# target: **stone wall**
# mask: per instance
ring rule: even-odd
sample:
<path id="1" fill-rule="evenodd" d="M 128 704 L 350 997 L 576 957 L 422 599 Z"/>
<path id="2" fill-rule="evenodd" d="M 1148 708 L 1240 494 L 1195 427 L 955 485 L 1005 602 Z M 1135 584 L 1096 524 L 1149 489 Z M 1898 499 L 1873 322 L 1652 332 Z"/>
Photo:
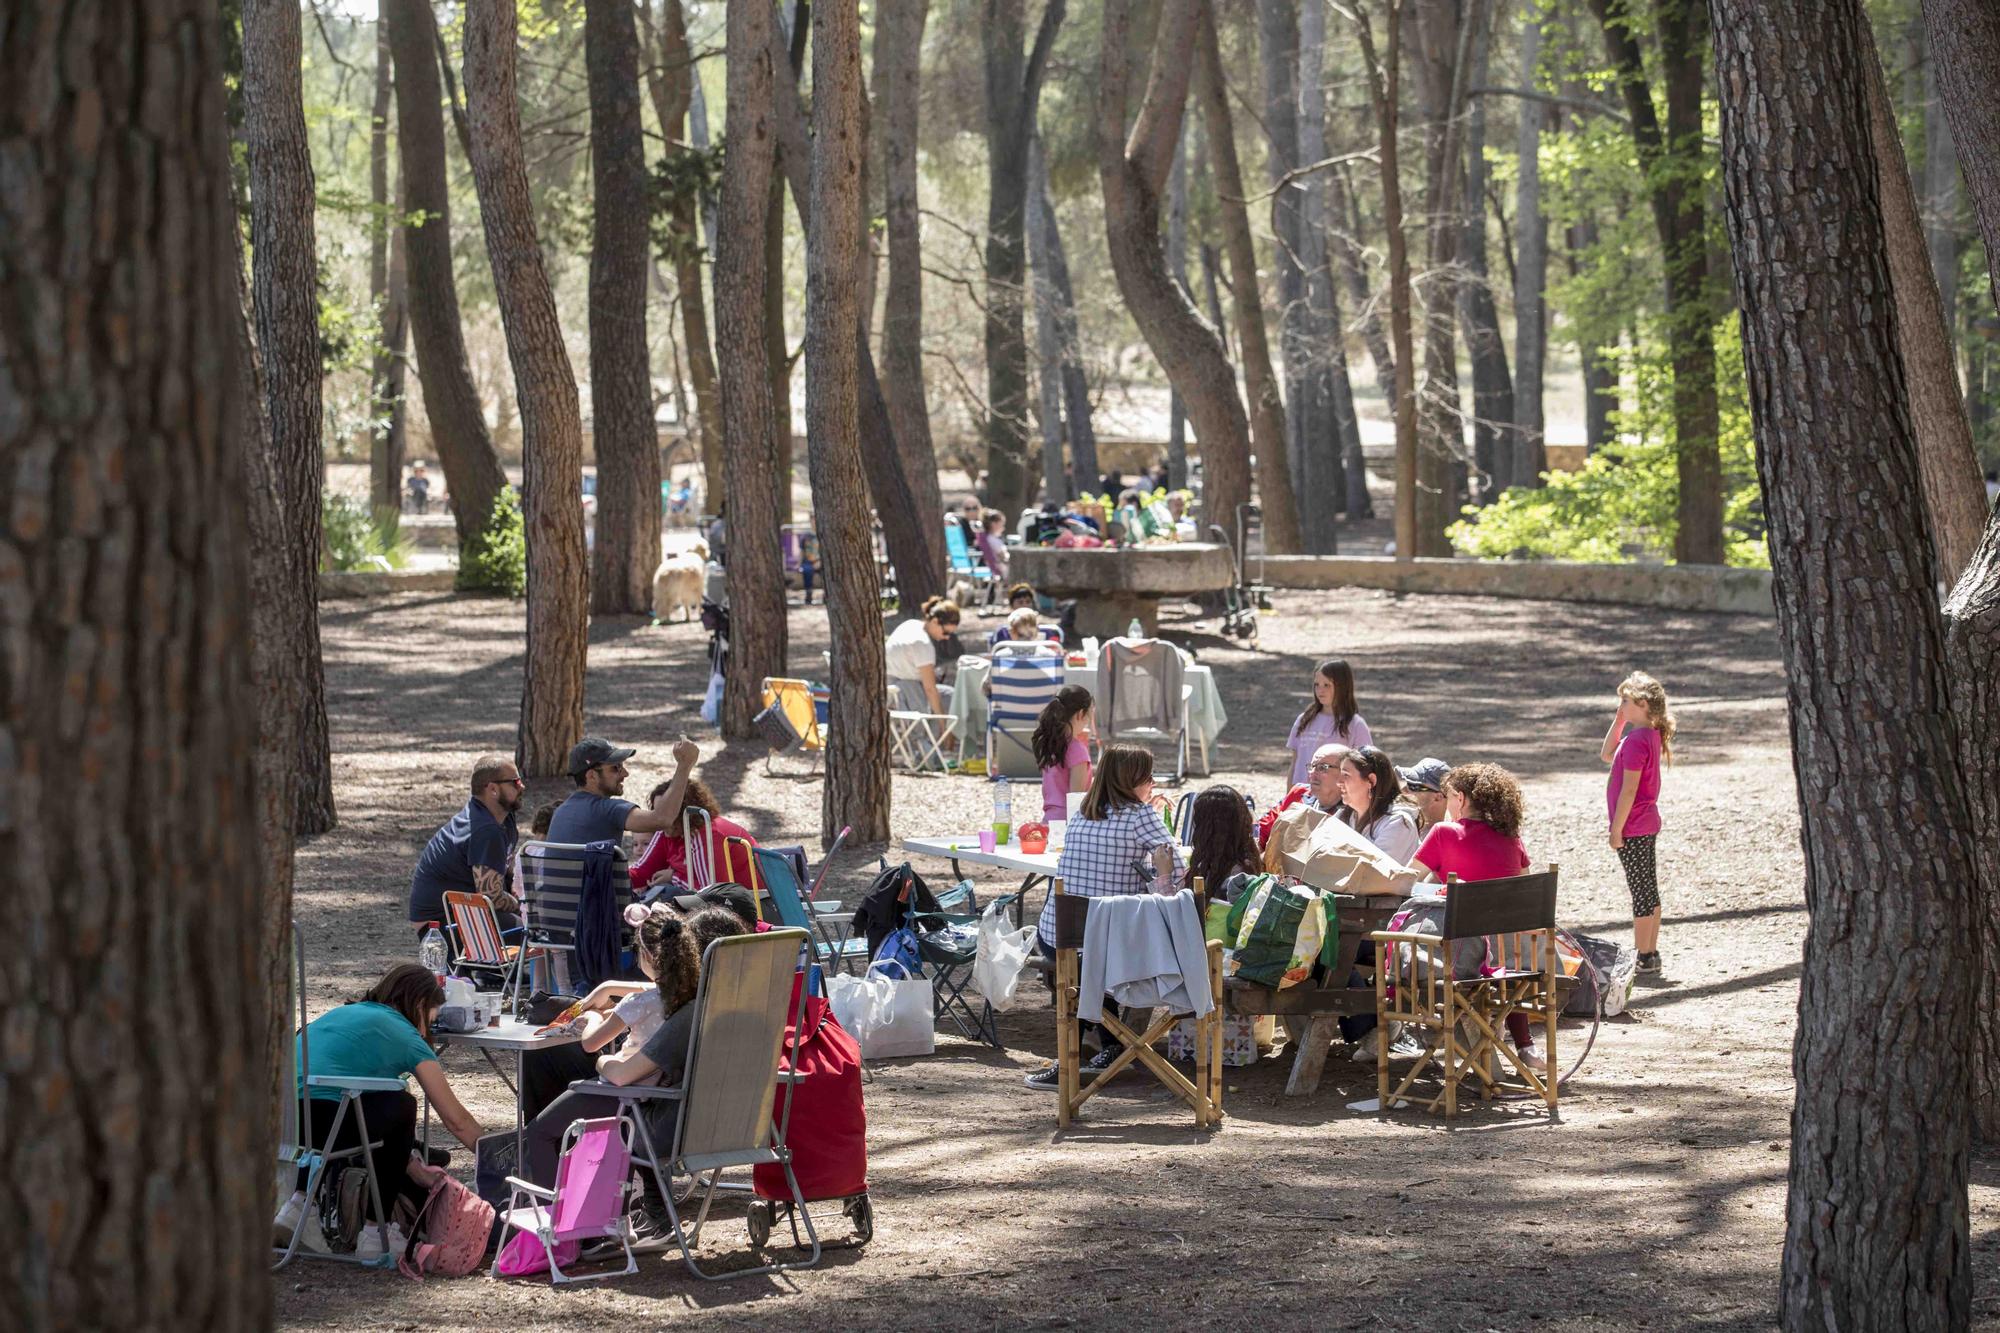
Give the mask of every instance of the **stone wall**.
<path id="1" fill-rule="evenodd" d="M 1464 559 L 1420 559 L 1404 562 L 1381 556 L 1274 556 L 1263 561 L 1263 580 L 1273 587 L 1294 589 L 1371 588 L 1404 592 L 1474 595 L 1651 606 L 1679 610 L 1774 614 L 1769 571 L 1711 566 L 1617 565 L 1551 561 L 1496 561 Z"/>

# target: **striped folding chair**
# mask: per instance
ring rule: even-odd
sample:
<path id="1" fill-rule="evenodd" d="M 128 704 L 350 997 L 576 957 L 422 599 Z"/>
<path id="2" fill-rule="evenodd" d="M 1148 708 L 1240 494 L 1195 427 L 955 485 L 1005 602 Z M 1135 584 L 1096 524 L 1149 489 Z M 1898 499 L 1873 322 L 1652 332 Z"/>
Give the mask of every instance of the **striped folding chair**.
<path id="1" fill-rule="evenodd" d="M 503 932 L 489 899 L 479 893 L 445 892 L 443 901 L 448 919 L 445 927 L 456 955 L 451 967 L 453 975 L 490 976 L 497 980 L 502 991 L 509 989 L 521 952 L 520 945 L 505 943 L 504 934 L 521 934 L 518 927 L 512 932 Z"/>
<path id="2" fill-rule="evenodd" d="M 523 947 L 533 968 L 521 967 L 514 972 L 516 1009 L 527 984 L 531 969 L 535 973 L 534 984 L 553 993 L 573 993 L 573 967 L 584 864 L 588 851 L 586 845 L 531 841 L 521 848 L 521 877 L 524 918 Z M 629 864 L 621 851 L 614 866 L 613 897 L 621 903 L 630 898 Z"/>
<path id="3" fill-rule="evenodd" d="M 1013 643 L 997 645 L 991 653 L 991 672 L 988 680 L 989 708 L 986 736 L 986 758 L 989 777 L 1038 778 L 1041 772 L 1033 750 L 1033 734 L 1042 710 L 1057 697 L 1063 686 L 1063 655 L 1061 649 L 1045 643 Z"/>

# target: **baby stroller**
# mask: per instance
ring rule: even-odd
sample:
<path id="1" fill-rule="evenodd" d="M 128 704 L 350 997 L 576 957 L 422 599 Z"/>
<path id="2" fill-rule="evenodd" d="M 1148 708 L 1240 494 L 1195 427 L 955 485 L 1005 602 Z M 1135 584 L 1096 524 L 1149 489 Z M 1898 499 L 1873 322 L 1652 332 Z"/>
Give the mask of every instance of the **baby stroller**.
<path id="1" fill-rule="evenodd" d="M 873 1237 L 873 1214 L 867 1186 L 866 1124 L 859 1045 L 836 1021 L 825 998 L 808 994 L 803 1005 L 806 1031 L 797 1043 L 798 1077 L 787 1094 L 781 1073 L 779 1100 L 773 1109 L 774 1122 L 783 1127 L 800 1193 L 809 1203 L 838 1199 L 841 1213 L 850 1220 L 855 1245 L 866 1245 Z M 746 1222 L 752 1245 L 763 1249 L 780 1218 L 790 1223 L 795 1244 L 803 1245 L 791 1193 L 779 1164 L 760 1164 L 753 1168 L 753 1197 Z M 788 1032 L 782 1050 L 793 1050 L 792 1034 Z"/>

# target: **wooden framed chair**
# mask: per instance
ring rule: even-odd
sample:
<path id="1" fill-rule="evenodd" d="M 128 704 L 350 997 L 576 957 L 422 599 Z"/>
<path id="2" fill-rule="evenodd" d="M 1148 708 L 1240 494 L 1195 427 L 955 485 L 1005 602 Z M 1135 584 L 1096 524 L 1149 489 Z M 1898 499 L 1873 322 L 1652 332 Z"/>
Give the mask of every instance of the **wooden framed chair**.
<path id="1" fill-rule="evenodd" d="M 1456 1116 L 1461 1084 L 1475 1077 L 1483 1100 L 1503 1091 L 1525 1091 L 1544 1100 L 1553 1118 L 1558 1106 L 1556 1033 L 1561 1001 L 1553 936 L 1559 867 L 1551 863 L 1547 870 L 1498 880 L 1448 882 L 1442 935 L 1408 931 L 1377 931 L 1376 1010 L 1380 1024 L 1401 1023 L 1422 1032 L 1426 1050 L 1391 1092 L 1389 1061 L 1377 1061 L 1379 1108 L 1415 1104 L 1411 1085 L 1434 1064 L 1443 1087 L 1421 1109 Z M 1508 1016 L 1519 1013 L 1544 1028 L 1544 1071 L 1529 1069 L 1502 1036 Z M 1465 965 L 1483 956 L 1486 966 Z M 1463 961 L 1454 974 L 1454 954 Z"/>
<path id="2" fill-rule="evenodd" d="M 1222 949 L 1219 941 L 1206 943 L 1207 980 L 1215 1007 L 1196 1021 L 1196 1073 L 1192 1083 L 1153 1046 L 1171 1030 L 1179 1016 L 1161 1008 L 1143 1035 L 1134 1031 L 1107 1011 L 1099 1023 L 1124 1049 L 1089 1087 L 1081 1087 L 1081 1037 L 1077 1022 L 1081 959 L 1088 913 L 1095 899 L 1065 894 L 1060 878 L 1050 885 L 1055 905 L 1054 936 L 1055 951 L 1054 980 L 1058 1077 L 1058 1126 L 1066 1129 L 1088 1099 L 1136 1059 L 1193 1109 L 1197 1128 L 1220 1128 L 1222 1120 Z"/>

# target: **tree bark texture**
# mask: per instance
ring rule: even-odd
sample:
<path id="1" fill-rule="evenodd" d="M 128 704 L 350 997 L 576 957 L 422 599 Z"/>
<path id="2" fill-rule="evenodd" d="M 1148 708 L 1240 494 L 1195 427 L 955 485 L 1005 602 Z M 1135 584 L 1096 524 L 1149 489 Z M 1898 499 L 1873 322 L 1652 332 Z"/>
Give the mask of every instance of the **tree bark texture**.
<path id="1" fill-rule="evenodd" d="M 1039 225 L 1041 263 L 1047 274 L 1053 306 L 1052 315 L 1060 347 L 1061 389 L 1065 431 L 1069 447 L 1069 494 L 1095 493 L 1099 487 L 1098 462 L 1088 383 L 1082 363 L 1074 298 L 1065 249 L 1049 189 L 1046 160 L 1038 156 L 1039 169 L 1032 172 L 1033 205 L 1031 226 Z"/>
<path id="2" fill-rule="evenodd" d="M 1303 552 L 1307 524 L 1302 421 L 1311 393 L 1309 378 L 1309 314 L 1303 260 L 1303 191 L 1287 177 L 1301 165 L 1298 76 L 1300 36 L 1297 0 L 1258 0 L 1259 57 L 1263 91 L 1267 174 L 1273 190 L 1271 213 L 1279 315 L 1280 354 L 1284 368 L 1283 405 L 1286 427 L 1284 464 L 1297 509 L 1296 519 Z"/>
<path id="3" fill-rule="evenodd" d="M 1395 400 L 1395 361 L 1379 302 L 1372 296 L 1360 238 L 1364 231 L 1358 200 L 1354 195 L 1346 163 L 1332 171 L 1329 181 L 1329 205 L 1332 221 L 1330 239 L 1350 301 L 1360 313 L 1360 328 L 1364 344 L 1369 350 L 1377 386 L 1387 403 Z"/>
<path id="4" fill-rule="evenodd" d="M 1959 254 L 1962 239 L 1958 224 L 1960 198 L 1959 167 L 1937 79 L 1937 67 L 1929 52 L 1927 42 L 1922 42 L 1925 151 L 1923 202 L 1928 251 L 1948 331 L 1956 335 L 1960 277 Z"/>
<path id="5" fill-rule="evenodd" d="M 1660 41 L 1660 63 L 1665 75 L 1667 114 L 1663 133 L 1653 102 L 1629 0 L 1592 0 L 1623 92 L 1640 163 L 1651 184 L 1650 197 L 1665 266 L 1666 322 L 1674 378 L 1673 399 L 1679 488 L 1674 556 L 1679 563 L 1722 564 L 1724 559 L 1719 428 L 1704 200 L 1695 164 L 1703 151 L 1701 105 L 1705 10 L 1697 0 L 1656 0 L 1651 16 Z"/>
<path id="6" fill-rule="evenodd" d="M 1192 303 L 1193 297 L 1187 278 L 1189 135 L 1189 125 L 1185 120 L 1175 148 L 1169 176 L 1166 253 L 1170 275 Z M 1188 464 L 1185 406 L 1178 391 L 1170 388 L 1167 457 L 1168 488 L 1178 490 L 1187 486 Z"/>
<path id="7" fill-rule="evenodd" d="M 587 564 L 580 497 L 582 442 L 577 390 L 535 228 L 522 144 L 515 70 L 518 43 L 516 10 L 507 4 L 469 6 L 465 26 L 465 85 L 474 175 L 523 427 L 527 589 L 525 666 L 515 759 L 524 777 L 550 777 L 564 773 L 569 751 L 583 735 L 585 675 L 589 618 Z"/>
<path id="8" fill-rule="evenodd" d="M 380 321 L 379 346 L 371 365 L 371 502 L 378 509 L 399 510 L 401 500 L 401 477 L 405 456 L 405 355 L 408 338 L 407 268 L 404 256 L 403 197 L 400 168 L 391 193 L 389 129 L 393 91 L 392 59 L 386 22 L 376 23 L 376 60 L 370 134 L 371 227 L 370 232 L 370 302 Z"/>
<path id="9" fill-rule="evenodd" d="M 917 606 L 945 589 L 942 563 L 932 563 L 923 531 L 930 525 L 918 511 L 908 474 L 902 462 L 870 348 L 866 308 L 859 309 L 855 326 L 859 349 L 861 459 L 903 606 Z M 807 119 L 794 82 L 788 82 L 777 99 L 776 124 L 778 159 L 787 178 L 802 232 L 810 234 L 812 227 L 810 168 L 812 154 Z M 789 59 L 780 47 L 773 53 L 774 66 Z M 935 524 L 942 542 L 941 514 Z"/>
<path id="10" fill-rule="evenodd" d="M 1367 11 L 1355 11 L 1378 133 L 1379 166 L 1383 187 L 1383 217 L 1389 264 L 1391 330 L 1396 378 L 1394 401 L 1396 448 L 1395 553 L 1399 560 L 1411 560 L 1417 552 L 1417 410 L 1411 322 L 1411 285 L 1400 178 L 1398 136 L 1403 0 L 1389 0 L 1384 49 L 1378 58 Z"/>
<path id="11" fill-rule="evenodd" d="M 695 192 L 676 194 L 669 204 L 668 226 L 687 357 L 688 380 L 695 396 L 705 505 L 712 514 L 725 496 L 722 411 L 703 280 L 701 219 L 702 200 Z M 660 74 L 655 83 L 655 109 L 671 153 L 687 153 L 686 127 L 689 110 L 699 88 L 681 0 L 662 0 L 660 24 Z M 706 144 L 697 141 L 694 151 L 701 152 Z"/>
<path id="12" fill-rule="evenodd" d="M 718 361 L 724 423 L 728 545 L 726 571 L 732 625 L 722 713 L 722 731 L 731 738 L 752 738 L 764 678 L 785 675 L 788 641 L 782 559 L 778 538 L 786 480 L 777 473 L 776 415 L 766 363 L 765 236 L 775 161 L 774 94 L 776 90 L 771 10 L 766 4 L 742 4 L 727 8 L 726 67 L 729 168 L 723 174 L 718 212 L 715 281 Z"/>
<path id="13" fill-rule="evenodd" d="M 1538 484 L 1545 467 L 1544 383 L 1547 321 L 1546 300 L 1549 227 L 1541 209 L 1539 146 L 1544 117 L 1538 107 L 1523 100 L 1518 109 L 1516 207 L 1516 262 L 1514 301 L 1516 335 L 1513 422 L 1504 448 L 1497 451 L 1496 490 Z M 1522 16 L 1520 83 L 1526 88 L 1537 86 L 1543 23 L 1537 14 Z"/>
<path id="14" fill-rule="evenodd" d="M 1488 271 L 1485 193 L 1489 174 L 1485 158 L 1487 98 L 1479 97 L 1470 102 L 1465 153 L 1464 229 L 1460 245 L 1466 278 L 1461 288 L 1459 315 L 1472 364 L 1474 391 L 1474 461 L 1480 475 L 1478 491 L 1481 498 L 1490 497 L 1497 456 L 1508 450 L 1512 436 L 1513 386 Z M 1489 8 L 1471 33 L 1470 88 L 1487 87 L 1494 15 Z M 1524 104 L 1519 111 L 1524 119 L 1531 118 L 1539 108 Z"/>
<path id="15" fill-rule="evenodd" d="M 862 352 L 866 346 L 861 301 L 863 247 L 861 186 L 865 155 L 858 0 L 819 0 L 812 8 L 813 144 L 810 175 L 813 224 L 807 228 L 806 399 L 809 462 L 822 553 L 826 561 L 833 690 L 823 797 L 823 846 L 844 826 L 862 843 L 885 842 L 890 832 L 891 773 L 883 635 L 864 474 L 859 449 Z"/>
<path id="16" fill-rule="evenodd" d="M 1973 206 L 1987 255 L 1991 292 L 1996 308 L 2000 308 L 2000 113 L 2000 25 L 2000 10 L 1987 0 L 1923 0 L 1922 6 L 1937 84 L 1943 102 L 1952 142 Z"/>
<path id="17" fill-rule="evenodd" d="M 258 550 L 257 559 L 276 561 L 287 573 L 283 598 L 284 650 L 296 656 L 298 758 L 290 819 L 297 834 L 318 834 L 333 828 L 335 815 L 317 610 L 323 476 L 321 373 L 314 222 L 315 190 L 302 101 L 300 11 L 290 0 L 246 0 L 242 8 L 245 124 L 248 139 L 254 303 L 262 365 L 269 446 L 276 463 L 285 515 L 284 548 Z"/>
<path id="18" fill-rule="evenodd" d="M 655 424 L 646 319 L 651 181 L 645 158 L 638 79 L 638 38 L 631 0 L 586 0 L 584 27 L 590 122 L 593 199 L 593 235 L 590 262 L 589 328 L 593 434 L 597 471 L 596 534 L 591 556 L 590 607 L 599 614 L 644 614 L 651 610 L 653 573 L 660 561 L 661 498 L 659 441 Z"/>
<path id="19" fill-rule="evenodd" d="M 929 0 L 877 0 L 873 91 L 877 102 L 884 174 L 883 187 L 888 269 L 882 325 L 880 379 L 893 437 L 912 495 L 928 565 L 942 571 L 946 562 L 942 527 L 943 501 L 930 425 L 922 359 L 923 287 L 917 157 L 921 50 Z"/>
<path id="20" fill-rule="evenodd" d="M 1271 554 L 1300 554 L 1303 550 L 1297 507 L 1286 462 L 1284 409 L 1266 335 L 1259 274 L 1221 60 L 1213 7 L 1204 13 L 1198 40 L 1199 77 L 1195 85 L 1204 119 L 1214 170 L 1218 212 L 1228 262 L 1255 453 L 1265 550 Z"/>
<path id="21" fill-rule="evenodd" d="M 1948 326 L 1939 301 L 1927 240 L 1872 33 L 1863 25 L 1869 126 L 1881 192 L 1880 204 L 1896 311 L 1898 345 L 1916 437 L 1925 498 L 1942 582 L 1952 584 L 1980 542 L 1987 516 L 1986 493 L 1960 388 Z"/>
<path id="22" fill-rule="evenodd" d="M 1328 247 L 1327 185 L 1325 171 L 1314 171 L 1302 180 L 1299 251 L 1305 284 L 1305 325 L 1309 357 L 1304 399 L 1299 406 L 1301 529 L 1308 552 L 1327 555 L 1338 550 L 1336 515 L 1346 510 L 1347 493 L 1343 465 L 1350 440 L 1358 447 L 1358 431 L 1344 349 L 1344 334 Z M 1324 69 L 1326 6 L 1315 3 L 1300 8 L 1298 54 L 1298 155 L 1303 166 L 1326 158 Z"/>
<path id="23" fill-rule="evenodd" d="M 1970 1281 L 1967 1201 L 1973 844 L 1958 755 L 1914 429 L 1905 401 L 1865 91 L 1867 51 L 1859 4 L 1715 0 L 1714 17 L 1724 178 L 1788 692 L 1806 868 L 1808 924 L 1793 1063 L 1796 1086 L 1780 1314 L 1786 1328 L 1964 1328 L 1969 1321 Z M 1881 800 L 1878 757 L 1896 755 L 1897 798 Z M 1923 1040 L 1882 1041 L 1882 1034 L 1922 1030 Z"/>
<path id="24" fill-rule="evenodd" d="M 1145 94 L 1128 140 L 1125 127 L 1130 61 L 1131 0 L 1109 0 L 1104 9 L 1096 135 L 1109 251 L 1118 285 L 1143 336 L 1186 401 L 1204 457 L 1204 484 L 1199 525 L 1232 528 L 1237 507 L 1249 500 L 1248 425 L 1233 373 L 1218 337 L 1171 279 L 1159 239 L 1160 204 L 1187 96 L 1203 0 L 1165 0 L 1157 25 Z"/>
<path id="25" fill-rule="evenodd" d="M 1421 0 L 1417 16 L 1424 103 L 1426 107 L 1426 209 L 1429 215 L 1424 286 L 1424 381 L 1419 393 L 1419 439 L 1416 478 L 1416 555 L 1447 558 L 1452 551 L 1444 529 L 1458 517 L 1464 436 L 1463 412 L 1456 370 L 1457 279 L 1454 274 L 1462 228 L 1459 205 L 1470 40 L 1483 16 L 1483 0 L 1471 0 L 1460 14 L 1453 0 Z"/>
<path id="26" fill-rule="evenodd" d="M 1072 497 L 1064 453 L 1063 394 L 1063 345 L 1057 294 L 1052 279 L 1042 211 L 1046 164 L 1039 134 L 1030 141 L 1028 215 L 1025 229 L 1034 304 L 1037 410 L 1043 453 L 1043 485 L 1045 501 L 1059 504 Z"/>
<path id="27" fill-rule="evenodd" d="M 262 409 L 242 371 L 245 336 L 224 102 L 222 23 L 203 0 L 150 0 L 146 3 L 48 5 L 34 22 L 14 11 L 0 27 L 0 161 L 7 163 L 0 259 L 7 295 L 0 310 L 0 572 L 8 592 L 0 602 L 0 852 L 7 866 L 10 954 L 0 985 L 11 1024 L 0 1087 L 0 1165 L 7 1181 L 7 1325 L 31 1333 L 134 1326 L 222 1333 L 267 1328 L 272 1306 L 267 1267 L 273 1151 L 271 1010 L 278 1006 L 260 957 L 276 896 L 260 875 L 257 737 L 246 504 L 246 424 Z"/>
<path id="28" fill-rule="evenodd" d="M 411 330 L 432 442 L 445 474 L 460 548 L 486 529 L 493 506 L 508 483 L 492 441 L 466 355 L 452 260 L 448 182 L 435 22 L 427 0 L 382 0 L 381 8 L 395 60 L 398 142 L 407 209 L 424 219 L 406 230 Z"/>
<path id="29" fill-rule="evenodd" d="M 779 499 L 781 522 L 791 521 L 795 433 L 791 404 L 792 355 L 787 335 L 783 207 L 786 187 L 783 175 L 774 176 L 766 218 L 764 275 L 765 332 L 764 355 L 775 420 L 776 466 L 780 481 Z M 801 159 L 797 170 L 804 175 L 808 165 Z M 784 165 L 784 147 L 779 147 L 779 164 Z"/>
<path id="30" fill-rule="evenodd" d="M 981 35 L 984 55 L 989 194 L 985 251 L 985 346 L 988 386 L 987 440 L 988 504 L 1013 518 L 1029 499 L 1032 477 L 1029 462 L 1028 358 L 1025 329 L 1027 155 L 1049 51 L 1065 10 L 1064 0 L 1049 0 L 1036 33 L 1033 50 L 1025 53 L 1026 17 L 1024 0 L 983 0 Z"/>

